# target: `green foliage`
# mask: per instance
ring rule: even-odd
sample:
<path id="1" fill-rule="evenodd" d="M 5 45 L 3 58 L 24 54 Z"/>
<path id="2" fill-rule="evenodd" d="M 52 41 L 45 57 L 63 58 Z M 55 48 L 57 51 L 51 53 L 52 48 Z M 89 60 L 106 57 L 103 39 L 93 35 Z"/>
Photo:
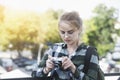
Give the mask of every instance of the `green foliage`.
<path id="1" fill-rule="evenodd" d="M 9 11 L 5 13 L 7 14 L 3 14 L 5 8 L 2 6 L 0 6 L 0 38 L 1 36 L 0 45 L 0 49 L 7 50 L 8 48 L 12 49 L 13 50 L 17 50 L 20 52 L 24 49 L 26 48 L 32 50 L 32 52 L 36 55 L 37 55 L 40 42 L 45 44 L 48 42 L 54 43 L 62 41 L 60 37 L 59 38 L 58 27 L 58 19 L 60 15 L 63 11 L 61 10 L 56 11 L 52 10 L 48 10 L 48 11 L 42 14 L 32 13 L 34 12 L 30 12 L 24 11 L 26 12 L 21 12 Z M 104 55 L 104 53 L 108 50 L 113 48 L 115 39 L 112 38 L 112 34 L 119 33 L 120 33 L 120 31 L 114 29 L 114 24 L 117 19 L 118 18 L 114 16 L 116 9 L 112 8 L 107 8 L 105 5 L 101 4 L 100 5 L 96 7 L 94 11 L 95 15 L 94 17 L 87 21 L 86 22 L 85 31 L 83 35 L 83 38 L 84 42 L 97 47 L 100 55 Z M 9 45 L 12 44 L 12 47 L 10 48 Z"/>
<path id="2" fill-rule="evenodd" d="M 89 21 L 87 22 L 88 24 L 87 23 L 88 27 L 85 29 L 89 29 L 90 30 L 86 30 L 87 36 L 88 40 L 89 39 L 87 43 L 89 44 L 97 47 L 100 55 L 104 55 L 107 51 L 113 49 L 114 39 L 112 38 L 112 34 L 114 34 L 116 32 L 114 28 L 114 24 L 117 19 L 114 15 L 116 9 L 112 8 L 110 8 L 110 9 L 105 6 L 106 5 L 101 4 L 99 5 L 94 9 L 94 13 L 96 13 L 94 17 Z"/>
<path id="3" fill-rule="evenodd" d="M 26 12 L 28 11 L 23 12 L 19 12 L 9 11 L 5 13 L 5 17 L 4 22 L 1 23 L 0 30 L 0 34 L 1 38 L 0 43 L 0 49 L 5 50 L 9 49 L 13 50 L 17 50 L 19 54 L 19 56 L 21 56 L 20 53 L 25 49 L 29 49 L 33 52 L 33 56 L 36 57 L 39 48 L 39 44 L 43 43 L 46 44 L 47 42 L 51 42 L 53 43 L 61 41 L 61 40 L 58 33 L 57 28 L 58 17 L 61 13 L 62 12 L 61 10 L 57 11 L 52 10 L 48 10 L 48 11 L 42 14 L 39 14 L 31 12 Z M 12 45 L 12 47 L 8 46 L 11 45 Z M 46 46 L 45 47 L 46 49 Z"/>
<path id="4" fill-rule="evenodd" d="M 44 43 L 50 42 L 55 43 L 61 41 L 61 38 L 59 37 L 58 28 L 58 19 L 59 15 L 63 12 L 60 10 L 61 11 L 48 10 L 48 11 L 43 14 L 45 15 L 42 15 L 42 19 L 44 19 L 42 22 L 42 26 L 44 26 L 44 30 L 46 31 L 45 34 L 46 35 L 44 39 Z"/>
<path id="5" fill-rule="evenodd" d="M 9 43 L 8 37 L 9 35 L 5 33 L 7 32 L 3 25 L 1 25 L 0 28 L 0 39 L 1 37 L 0 42 L 0 49 L 5 50 L 5 45 L 6 47 Z"/>
<path id="6" fill-rule="evenodd" d="M 4 24 L 4 17 L 5 19 L 4 13 L 5 7 L 1 5 L 0 6 L 0 38 L 1 36 L 0 43 L 0 49 L 4 49 L 5 48 L 1 45 L 4 44 L 2 45 L 7 45 L 9 43 L 7 39 L 5 38 L 7 38 L 7 34 L 3 34 L 6 32 L 3 26 L 4 26 L 3 22 Z"/>
<path id="7" fill-rule="evenodd" d="M 4 13 L 5 7 L 1 5 L 0 6 L 0 25 L 3 21 L 4 23 Z"/>
<path id="8" fill-rule="evenodd" d="M 9 49 L 9 48 L 12 50 L 16 50 L 20 53 L 22 50 L 26 48 L 26 49 L 30 49 L 33 48 L 33 47 L 35 43 L 39 43 L 38 36 L 39 36 L 38 32 L 40 31 L 40 17 L 35 15 L 35 14 L 32 13 L 30 14 L 27 13 L 22 15 L 20 14 L 19 13 L 16 17 L 15 15 L 14 18 L 8 17 L 6 15 L 6 21 L 2 24 L 5 24 L 1 27 L 4 29 L 4 33 L 0 35 L 3 37 L 2 40 L 6 40 L 8 42 L 3 41 L 1 42 L 2 46 L 2 49 Z M 11 48 L 9 46 L 11 43 L 12 47 Z M 5 37 L 3 36 L 6 35 Z"/>

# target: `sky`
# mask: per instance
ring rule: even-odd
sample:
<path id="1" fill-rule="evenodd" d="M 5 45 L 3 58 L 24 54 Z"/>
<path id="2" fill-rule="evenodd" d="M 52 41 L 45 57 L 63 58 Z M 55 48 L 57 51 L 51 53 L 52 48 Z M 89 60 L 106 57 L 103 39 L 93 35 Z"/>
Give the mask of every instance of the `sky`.
<path id="1" fill-rule="evenodd" d="M 1 4 L 10 9 L 21 10 L 26 10 L 38 12 L 43 12 L 49 9 L 53 9 L 55 10 L 62 9 L 66 11 L 78 11 L 80 15 L 83 19 L 87 19 L 93 16 L 93 13 L 92 12 L 95 7 L 99 4 L 102 3 L 109 7 L 114 7 L 118 9 L 119 13 L 120 16 L 120 0 L 0 0 L 0 4 Z"/>

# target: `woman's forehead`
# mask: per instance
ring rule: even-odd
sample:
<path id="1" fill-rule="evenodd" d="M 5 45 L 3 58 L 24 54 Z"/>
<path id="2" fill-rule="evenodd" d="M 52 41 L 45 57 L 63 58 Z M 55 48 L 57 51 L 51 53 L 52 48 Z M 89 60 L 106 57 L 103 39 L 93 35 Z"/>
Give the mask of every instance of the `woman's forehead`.
<path id="1" fill-rule="evenodd" d="M 77 28 L 78 27 L 76 27 L 73 25 L 67 22 L 60 22 L 59 27 L 59 29 L 64 29 L 62 30 L 66 29 L 64 30 L 68 29 L 66 30 L 72 30 L 73 28 L 73 30 Z"/>

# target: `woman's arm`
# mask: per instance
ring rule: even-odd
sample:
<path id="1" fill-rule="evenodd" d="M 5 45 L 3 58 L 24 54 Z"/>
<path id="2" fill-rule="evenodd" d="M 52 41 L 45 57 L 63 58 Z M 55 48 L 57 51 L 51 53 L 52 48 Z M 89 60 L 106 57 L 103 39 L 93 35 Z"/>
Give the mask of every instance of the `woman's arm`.
<path id="1" fill-rule="evenodd" d="M 48 54 L 45 54 L 40 62 L 38 66 L 38 69 L 37 70 L 32 72 L 32 77 L 47 77 L 47 74 L 44 73 L 44 68 L 46 65 L 46 61 L 48 58 Z"/>
<path id="2" fill-rule="evenodd" d="M 78 67 L 76 66 L 75 74 L 74 72 L 73 75 L 75 79 L 76 80 L 97 80 L 97 70 L 99 66 L 98 63 L 98 59 L 97 52 L 94 50 L 90 51 L 92 52 L 92 57 L 91 55 L 90 61 L 89 68 L 87 73 L 83 72 L 84 64 L 84 62 L 80 63 L 82 64 L 78 65 Z M 82 57 L 78 58 L 79 59 Z M 84 59 L 82 60 L 84 61 Z M 77 61 L 78 61 L 78 60 L 77 59 Z"/>

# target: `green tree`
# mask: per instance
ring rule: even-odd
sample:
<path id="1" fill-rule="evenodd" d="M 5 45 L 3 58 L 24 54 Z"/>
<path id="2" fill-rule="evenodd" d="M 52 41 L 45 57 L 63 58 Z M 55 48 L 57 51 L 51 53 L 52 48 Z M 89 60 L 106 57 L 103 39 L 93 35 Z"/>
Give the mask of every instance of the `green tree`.
<path id="1" fill-rule="evenodd" d="M 56 11 L 52 10 L 49 10 L 42 14 L 39 14 L 31 12 L 26 12 L 28 11 L 23 12 L 19 12 L 11 11 L 6 12 L 5 19 L 5 21 L 1 28 L 0 32 L 1 30 L 2 34 L 1 32 L 0 34 L 2 38 L 0 42 L 1 46 L 2 44 L 2 49 L 7 50 L 9 47 L 12 50 L 17 50 L 19 54 L 20 57 L 21 55 L 21 53 L 23 49 L 28 49 L 32 50 L 34 56 L 36 56 L 38 52 L 39 47 L 39 43 L 40 44 L 42 43 L 46 45 L 46 43 L 51 42 L 53 43 L 61 41 L 61 40 L 58 33 L 58 19 L 59 15 L 64 11 L 60 10 Z M 11 45 L 12 45 L 12 47 L 8 46 Z"/>
<path id="2" fill-rule="evenodd" d="M 45 34 L 44 39 L 44 43 L 50 42 L 55 43 L 61 41 L 61 38 L 59 37 L 58 28 L 58 19 L 60 15 L 63 11 L 61 10 L 56 11 L 49 9 L 51 10 L 46 11 L 42 16 L 41 14 L 42 18 L 41 22 L 42 21 L 41 23 L 41 27 L 44 27 L 44 36 Z"/>
<path id="3" fill-rule="evenodd" d="M 6 31 L 4 27 L 4 22 L 5 16 L 4 12 L 5 8 L 4 6 L 0 5 L 0 50 L 4 49 L 3 48 L 2 44 L 6 45 L 7 44 L 9 43 L 7 39 L 6 40 L 7 35 L 5 33 Z"/>
<path id="4" fill-rule="evenodd" d="M 87 22 L 88 27 L 85 29 L 89 29 L 85 32 L 87 32 L 87 36 L 88 40 L 86 40 L 88 43 L 89 44 L 97 47 L 98 49 L 98 51 L 100 55 L 104 55 L 107 51 L 112 49 L 114 45 L 114 39 L 112 38 L 112 34 L 114 34 L 116 32 L 114 28 L 114 23 L 115 23 L 117 19 L 118 18 L 114 16 L 116 9 L 111 7 L 112 8 L 108 8 L 103 4 L 101 4 L 97 6 L 94 10 L 95 15 L 91 20 Z"/>
<path id="5" fill-rule="evenodd" d="M 49 18 L 48 27 L 49 25 L 48 30 L 49 31 L 45 34 L 47 34 L 47 38 L 45 40 L 46 42 L 50 42 L 54 43 L 62 41 L 61 40 L 61 39 L 58 32 L 58 19 L 60 15 L 63 11 L 59 10 L 59 11 L 50 10 L 46 13 L 52 18 Z M 48 14 L 49 13 L 51 14 Z"/>
<path id="6" fill-rule="evenodd" d="M 6 38 L 8 41 L 8 43 L 4 45 L 3 45 L 5 49 L 8 49 L 10 44 L 11 45 L 13 46 L 9 49 L 13 50 L 17 50 L 19 54 L 20 57 L 21 55 L 21 51 L 24 49 L 30 49 L 35 48 L 33 47 L 37 44 L 39 44 L 39 33 L 41 29 L 40 28 L 40 17 L 37 15 L 33 13 L 23 13 L 22 15 L 20 14 L 11 18 L 7 18 L 4 26 L 6 31 L 7 38 Z"/>
<path id="7" fill-rule="evenodd" d="M 4 13 L 5 7 L 1 5 L 0 6 L 0 25 L 4 20 Z"/>

